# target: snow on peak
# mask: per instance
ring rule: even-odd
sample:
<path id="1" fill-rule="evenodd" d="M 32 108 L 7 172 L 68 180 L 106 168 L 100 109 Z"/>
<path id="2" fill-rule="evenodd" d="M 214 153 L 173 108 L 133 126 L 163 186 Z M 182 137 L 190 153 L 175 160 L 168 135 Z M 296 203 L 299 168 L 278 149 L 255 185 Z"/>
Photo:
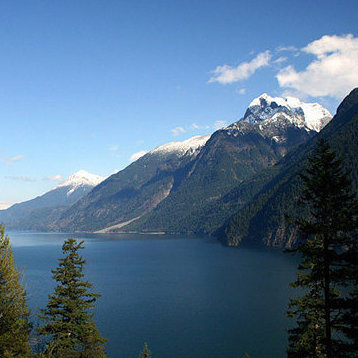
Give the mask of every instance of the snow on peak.
<path id="1" fill-rule="evenodd" d="M 67 178 L 64 182 L 55 187 L 55 189 L 63 187 L 71 187 L 67 194 L 67 196 L 71 195 L 75 190 L 81 186 L 95 186 L 102 182 L 105 178 L 102 177 L 94 174 L 88 173 L 88 172 L 84 170 L 80 170 Z"/>
<path id="2" fill-rule="evenodd" d="M 295 97 L 272 97 L 265 93 L 256 98 L 251 102 L 247 111 L 246 112 L 243 120 L 252 124 L 272 119 L 277 119 L 278 115 L 283 115 L 292 123 L 300 127 L 305 127 L 309 130 L 314 130 L 318 132 L 329 122 L 332 117 L 331 113 L 321 105 L 317 103 L 306 103 Z"/>
<path id="3" fill-rule="evenodd" d="M 266 93 L 263 93 L 262 95 L 256 98 L 249 104 L 249 108 L 255 106 L 263 106 L 264 101 L 266 101 L 269 106 L 272 102 L 276 102 L 279 105 L 285 106 L 286 104 L 285 98 L 277 97 L 272 97 Z"/>
<path id="4" fill-rule="evenodd" d="M 156 148 L 150 152 L 148 152 L 152 154 L 154 153 L 158 154 L 165 153 L 175 153 L 181 156 L 183 156 L 189 152 L 192 153 L 200 147 L 204 146 L 207 141 L 210 137 L 211 136 L 195 136 L 183 141 L 179 142 L 171 142 L 160 146 Z"/>

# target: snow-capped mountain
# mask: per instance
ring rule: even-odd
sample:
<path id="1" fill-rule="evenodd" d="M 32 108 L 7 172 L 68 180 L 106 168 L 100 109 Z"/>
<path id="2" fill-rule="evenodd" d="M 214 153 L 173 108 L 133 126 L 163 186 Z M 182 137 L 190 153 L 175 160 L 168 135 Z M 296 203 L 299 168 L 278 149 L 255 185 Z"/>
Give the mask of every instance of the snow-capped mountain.
<path id="1" fill-rule="evenodd" d="M 55 187 L 53 190 L 66 187 L 68 188 L 68 190 L 66 195 L 69 196 L 75 192 L 75 191 L 81 187 L 93 187 L 97 185 L 102 182 L 105 178 L 94 174 L 88 173 L 88 172 L 84 170 L 80 170 L 69 177 L 62 183 Z"/>
<path id="2" fill-rule="evenodd" d="M 265 93 L 253 100 L 247 109 L 243 118 L 224 129 L 228 134 L 235 137 L 249 134 L 254 135 L 259 135 L 276 143 L 280 151 L 284 154 L 293 147 L 302 143 L 322 129 L 332 118 L 330 112 L 318 103 L 305 103 L 294 97 L 272 97 Z"/>
<path id="3" fill-rule="evenodd" d="M 251 124 L 261 124 L 268 121 L 271 122 L 279 121 L 283 119 L 288 120 L 291 124 L 301 128 L 318 132 L 332 119 L 331 113 L 321 105 L 317 103 L 305 103 L 294 97 L 272 97 L 265 93 L 254 99 L 250 104 L 242 120 Z"/>
<path id="4" fill-rule="evenodd" d="M 63 214 L 56 224 L 58 230 L 100 230 L 115 225 L 120 225 L 124 222 L 129 222 L 139 217 L 158 206 L 170 193 L 176 183 L 180 181 L 188 165 L 193 162 L 209 138 L 209 136 L 196 136 L 183 141 L 170 142 L 157 147 L 130 164 L 129 166 L 106 179 L 92 191 L 78 201 Z"/>
<path id="5" fill-rule="evenodd" d="M 48 229 L 47 225 L 57 217 L 64 209 L 72 205 L 90 191 L 98 184 L 105 179 L 101 177 L 81 170 L 68 177 L 65 181 L 48 192 L 31 200 L 16 204 L 5 210 L 0 210 L 0 222 L 4 222 L 6 227 L 14 229 L 30 229 L 39 230 Z"/>
<path id="6" fill-rule="evenodd" d="M 193 155 L 196 151 L 200 150 L 201 147 L 205 145 L 210 136 L 194 136 L 184 141 L 170 142 L 160 146 L 148 153 L 151 154 L 165 154 L 174 153 L 180 156 L 189 155 Z"/>

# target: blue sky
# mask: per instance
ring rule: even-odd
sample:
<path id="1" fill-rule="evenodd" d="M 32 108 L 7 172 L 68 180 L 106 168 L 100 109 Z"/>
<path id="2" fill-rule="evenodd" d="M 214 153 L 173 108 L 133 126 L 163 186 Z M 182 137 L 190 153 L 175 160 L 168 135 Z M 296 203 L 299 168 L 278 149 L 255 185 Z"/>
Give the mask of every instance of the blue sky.
<path id="1" fill-rule="evenodd" d="M 358 84 L 358 2 L 349 0 L 281 1 L 180 1 L 60 0 L 32 1 L 2 0 L 0 4 L 0 169 L 0 206 L 29 199 L 46 192 L 66 177 L 81 169 L 104 177 L 130 164 L 132 155 L 174 140 L 184 140 L 194 135 L 212 133 L 217 126 L 233 122 L 242 116 L 251 100 L 264 92 L 274 95 L 296 95 L 308 101 L 320 102 L 333 112 L 346 93 Z"/>

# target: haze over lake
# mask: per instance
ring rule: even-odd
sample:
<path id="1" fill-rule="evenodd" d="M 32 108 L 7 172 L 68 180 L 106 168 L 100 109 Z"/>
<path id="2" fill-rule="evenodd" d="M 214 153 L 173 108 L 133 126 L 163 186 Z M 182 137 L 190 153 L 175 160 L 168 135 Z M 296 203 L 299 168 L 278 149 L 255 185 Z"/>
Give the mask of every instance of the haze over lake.
<path id="1" fill-rule="evenodd" d="M 247 351 L 252 358 L 279 358 L 285 356 L 287 320 L 284 315 L 287 308 L 289 293 L 288 283 L 294 279 L 297 263 L 296 259 L 277 250 L 257 249 L 234 249 L 225 247 L 207 238 L 188 239 L 182 236 L 148 235 L 110 235 L 9 232 L 17 265 L 24 273 L 29 303 L 33 314 L 37 312 L 37 307 L 44 307 L 47 302 L 47 295 L 53 291 L 54 283 L 49 269 L 57 267 L 57 258 L 61 257 L 61 246 L 64 240 L 69 237 L 84 239 L 86 248 L 80 252 L 87 260 L 85 271 L 87 279 L 95 285 L 93 291 L 104 295 L 98 300 L 95 315 L 97 324 L 103 336 L 109 339 L 107 346 L 108 357 L 137 358 L 144 342 L 148 342 L 154 358 L 219 358 L 239 358 Z"/>

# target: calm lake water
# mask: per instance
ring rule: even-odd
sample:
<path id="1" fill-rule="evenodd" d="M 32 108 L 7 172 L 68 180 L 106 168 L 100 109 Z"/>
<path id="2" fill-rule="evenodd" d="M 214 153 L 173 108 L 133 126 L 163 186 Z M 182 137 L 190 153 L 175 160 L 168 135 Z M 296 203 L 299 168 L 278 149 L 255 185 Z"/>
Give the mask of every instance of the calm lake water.
<path id="1" fill-rule="evenodd" d="M 24 279 L 32 312 L 36 313 L 38 307 L 44 307 L 47 302 L 47 295 L 53 291 L 54 283 L 49 269 L 57 267 L 57 258 L 61 257 L 61 247 L 63 240 L 69 237 L 84 239 L 86 248 L 81 252 L 87 261 L 85 272 L 87 279 L 94 284 L 94 292 L 101 293 L 102 297 L 97 302 L 95 318 L 102 335 L 108 339 L 107 352 L 109 358 L 137 358 L 144 342 L 148 342 L 154 358 L 241 358 L 246 351 L 253 358 L 284 358 L 287 339 L 285 329 L 289 323 L 285 316 L 290 290 L 287 284 L 295 278 L 297 259 L 276 250 L 233 248 L 227 248 L 209 239 L 189 239 L 182 236 L 105 235 L 9 232 L 17 265 L 24 273 Z"/>

